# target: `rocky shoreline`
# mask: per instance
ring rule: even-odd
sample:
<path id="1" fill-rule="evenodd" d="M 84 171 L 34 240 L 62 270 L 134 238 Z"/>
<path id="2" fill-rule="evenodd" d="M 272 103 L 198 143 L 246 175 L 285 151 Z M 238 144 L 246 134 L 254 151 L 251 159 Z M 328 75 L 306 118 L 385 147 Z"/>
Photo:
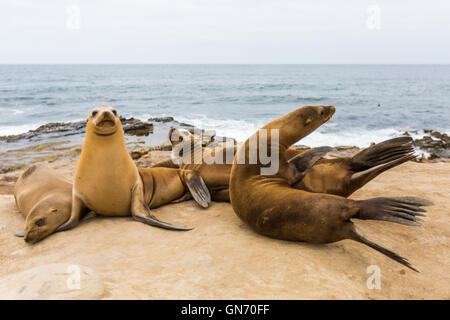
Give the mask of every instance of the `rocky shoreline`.
<path id="1" fill-rule="evenodd" d="M 85 129 L 85 120 L 75 122 L 65 122 L 49 123 L 24 133 L 14 135 L 0 136 L 0 158 L 4 159 L 0 165 L 0 173 L 5 173 L 21 169 L 30 164 L 43 161 L 51 162 L 62 158 L 79 156 Z M 149 118 L 146 122 L 139 119 L 132 118 L 121 118 L 128 146 L 133 159 L 137 160 L 152 151 L 171 151 L 171 146 L 167 141 L 167 132 L 170 127 L 181 127 L 193 131 L 195 127 L 191 124 L 179 122 L 172 117 L 165 117 Z M 413 131 L 406 131 L 398 135 L 407 135 L 413 137 L 417 153 L 422 156 L 416 160 L 420 162 L 448 162 L 450 158 L 450 137 L 445 133 L 428 129 Z M 356 146 L 339 146 L 332 149 L 331 156 L 349 156 L 362 149 Z M 216 137 L 214 130 L 208 130 L 203 146 L 220 141 L 225 137 Z M 295 145 L 299 149 L 307 149 L 310 147 L 303 145 Z M 237 143 L 233 138 L 227 138 L 232 140 Z"/>

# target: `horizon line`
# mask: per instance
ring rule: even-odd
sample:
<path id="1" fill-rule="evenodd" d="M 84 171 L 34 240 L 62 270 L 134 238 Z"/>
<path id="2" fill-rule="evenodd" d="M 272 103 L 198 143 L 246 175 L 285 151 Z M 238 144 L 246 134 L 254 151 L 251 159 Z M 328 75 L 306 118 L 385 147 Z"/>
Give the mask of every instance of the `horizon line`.
<path id="1" fill-rule="evenodd" d="M 113 63 L 50 63 L 1 63 L 0 61 L 0 65 L 64 65 L 375 65 L 406 65 L 404 66 L 413 65 L 450 65 L 450 63 Z"/>

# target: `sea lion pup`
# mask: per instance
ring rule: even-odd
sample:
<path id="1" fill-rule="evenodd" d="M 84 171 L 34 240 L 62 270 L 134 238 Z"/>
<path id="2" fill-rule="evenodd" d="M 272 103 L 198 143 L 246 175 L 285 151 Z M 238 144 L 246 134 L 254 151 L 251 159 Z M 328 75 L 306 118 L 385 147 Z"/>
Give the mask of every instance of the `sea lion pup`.
<path id="1" fill-rule="evenodd" d="M 311 156 L 313 161 L 318 161 L 308 170 L 304 171 L 304 175 L 300 181 L 291 186 L 297 189 L 319 193 L 327 193 L 347 197 L 383 172 L 415 158 L 411 137 L 400 137 L 381 142 L 362 150 L 351 157 L 340 157 L 331 159 L 317 158 L 317 155 L 323 155 L 327 148 L 313 148 L 306 151 L 290 148 L 286 149 L 286 158 L 297 163 L 300 157 L 307 158 Z M 151 167 L 184 168 L 194 170 L 203 177 L 214 201 L 229 201 L 228 187 L 232 164 L 227 164 L 225 160 L 220 164 L 208 164 L 203 161 L 199 164 L 176 164 L 172 158 L 167 160 L 156 163 Z M 189 143 L 194 151 L 194 136 L 187 130 L 173 127 L 169 132 L 169 139 L 174 149 L 182 143 Z M 233 155 L 237 151 L 235 146 L 226 145 L 227 146 L 206 151 L 212 153 L 221 148 L 224 156 L 230 148 Z"/>
<path id="2" fill-rule="evenodd" d="M 31 166 L 24 171 L 17 181 L 14 188 L 14 196 L 19 209 L 25 217 L 25 231 L 20 233 L 16 233 L 16 236 L 24 236 L 24 240 L 29 243 L 34 243 L 44 238 L 53 233 L 56 229 L 67 221 L 70 215 L 72 200 L 72 183 L 54 170 L 43 164 L 37 164 Z M 87 212 L 84 210 L 81 215 Z"/>
<path id="3" fill-rule="evenodd" d="M 421 220 L 415 217 L 425 211 L 419 207 L 430 204 L 428 201 L 413 197 L 393 198 L 377 198 L 357 201 L 334 195 L 309 192 L 292 188 L 291 184 L 304 174 L 299 168 L 306 170 L 314 165 L 314 161 L 287 161 L 286 150 L 293 144 L 313 131 L 333 116 L 335 110 L 334 106 L 304 106 L 270 122 L 260 129 L 239 147 L 232 168 L 230 180 L 230 194 L 231 204 L 236 214 L 253 229 L 260 234 L 280 239 L 313 243 L 327 243 L 350 239 L 363 243 L 375 249 L 412 270 L 417 271 L 405 258 L 369 240 L 357 230 L 350 219 L 354 218 L 392 221 L 407 225 L 420 225 Z M 267 134 L 267 149 L 279 154 L 279 169 L 276 174 L 264 175 L 261 170 L 269 165 L 262 165 L 259 157 L 255 164 L 250 164 L 249 155 L 258 155 L 259 148 L 257 144 L 249 141 L 259 141 L 263 133 Z M 240 164 L 239 159 L 245 159 L 245 164 Z M 318 150 L 318 155 L 325 150 Z M 278 133 L 279 139 L 275 139 Z"/>
<path id="4" fill-rule="evenodd" d="M 191 230 L 192 228 L 177 226 L 159 220 L 151 214 L 150 210 L 145 200 L 144 184 L 140 174 L 126 148 L 122 126 L 118 112 L 109 106 L 101 105 L 93 109 L 88 116 L 86 127 L 86 134 L 80 157 L 77 166 L 74 180 L 71 215 L 69 219 L 58 231 L 66 230 L 76 226 L 80 218 L 81 213 L 86 207 L 100 215 L 109 216 L 125 216 L 132 215 L 134 219 L 150 225 L 173 230 Z M 186 185 L 191 185 L 191 189 L 198 193 L 202 188 L 201 179 L 186 176 Z M 209 195 L 206 188 L 204 188 L 205 193 L 203 198 L 208 199 Z"/>

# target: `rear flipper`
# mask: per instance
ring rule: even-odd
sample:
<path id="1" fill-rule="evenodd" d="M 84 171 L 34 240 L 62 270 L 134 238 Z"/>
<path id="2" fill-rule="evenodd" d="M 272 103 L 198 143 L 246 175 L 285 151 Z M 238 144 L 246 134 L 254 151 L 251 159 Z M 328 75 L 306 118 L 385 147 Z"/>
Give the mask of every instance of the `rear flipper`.
<path id="1" fill-rule="evenodd" d="M 349 235 L 350 239 L 357 241 L 366 245 L 376 250 L 390 258 L 403 265 L 416 272 L 420 272 L 412 266 L 407 259 L 388 249 L 378 244 L 367 239 L 362 232 L 358 231 L 355 226 L 354 228 L 350 229 L 350 233 Z"/>
<path id="2" fill-rule="evenodd" d="M 200 206 L 204 208 L 208 208 L 211 202 L 211 196 L 209 190 L 206 185 L 202 177 L 196 173 L 192 171 L 188 170 L 184 170 L 183 179 L 193 198 Z"/>
<path id="3" fill-rule="evenodd" d="M 399 165 L 407 161 L 415 158 L 412 142 L 413 141 L 411 137 L 400 137 L 398 138 L 390 139 L 372 146 L 361 151 L 351 158 L 351 168 L 356 172 L 351 176 L 351 180 L 350 184 L 355 187 L 355 190 L 359 188 L 383 172 L 389 169 Z"/>
<path id="4" fill-rule="evenodd" d="M 399 223 L 404 225 L 415 226 L 420 226 L 424 221 L 416 216 L 425 216 L 426 210 L 420 207 L 432 205 L 433 203 L 427 200 L 416 197 L 394 197 L 390 198 L 386 197 L 379 197 L 366 200 L 360 200 L 356 202 L 361 206 L 359 212 L 352 218 L 363 219 L 381 220 Z"/>

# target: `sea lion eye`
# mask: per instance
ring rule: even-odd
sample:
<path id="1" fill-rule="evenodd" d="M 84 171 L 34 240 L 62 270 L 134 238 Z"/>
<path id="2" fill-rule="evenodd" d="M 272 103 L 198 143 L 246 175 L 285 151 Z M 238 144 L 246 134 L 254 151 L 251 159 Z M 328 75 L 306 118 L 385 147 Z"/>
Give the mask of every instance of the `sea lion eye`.
<path id="1" fill-rule="evenodd" d="M 45 220 L 42 218 L 38 219 L 35 223 L 36 225 L 40 227 L 41 226 L 44 224 Z"/>
<path id="2" fill-rule="evenodd" d="M 325 113 L 323 109 L 320 114 L 322 116 L 324 116 Z"/>
<path id="3" fill-rule="evenodd" d="M 117 115 L 117 111 L 116 110 L 112 110 L 112 113 L 116 116 Z"/>
<path id="4" fill-rule="evenodd" d="M 92 114 L 93 118 L 94 117 L 99 113 L 97 111 L 93 111 Z"/>

